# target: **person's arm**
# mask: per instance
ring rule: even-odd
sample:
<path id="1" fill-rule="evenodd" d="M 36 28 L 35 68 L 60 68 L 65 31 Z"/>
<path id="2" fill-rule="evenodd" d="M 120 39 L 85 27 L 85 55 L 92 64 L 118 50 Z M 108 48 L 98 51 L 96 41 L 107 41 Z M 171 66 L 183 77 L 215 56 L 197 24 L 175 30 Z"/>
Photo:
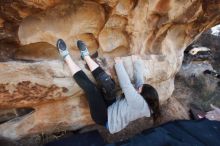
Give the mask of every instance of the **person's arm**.
<path id="1" fill-rule="evenodd" d="M 119 82 L 121 88 L 125 95 L 125 97 L 129 105 L 136 108 L 141 108 L 145 102 L 145 100 L 143 100 L 143 98 L 135 89 L 131 83 L 130 79 L 124 67 L 122 60 L 121 61 L 120 59 L 116 61 L 115 67 Z"/>

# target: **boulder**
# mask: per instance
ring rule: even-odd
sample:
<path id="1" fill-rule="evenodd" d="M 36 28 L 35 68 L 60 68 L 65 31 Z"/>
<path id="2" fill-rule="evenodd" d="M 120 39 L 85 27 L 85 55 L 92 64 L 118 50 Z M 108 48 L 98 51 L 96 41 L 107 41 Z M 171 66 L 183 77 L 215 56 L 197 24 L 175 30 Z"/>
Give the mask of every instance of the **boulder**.
<path id="1" fill-rule="evenodd" d="M 165 104 L 164 104 L 160 107 L 164 110 L 161 110 L 161 115 L 162 115 L 160 119 L 160 124 L 163 123 L 164 123 L 175 120 L 189 120 L 190 118 L 188 112 L 184 106 L 184 105 L 179 102 L 176 97 L 171 97 L 173 98 L 168 99 Z"/>
<path id="2" fill-rule="evenodd" d="M 0 60 L 5 62 L 0 62 L 0 108 L 6 110 L 29 107 L 34 109 L 34 111 L 17 119 L 0 124 L 0 135 L 14 139 L 20 138 L 28 135 L 40 133 L 47 133 L 72 129 L 77 129 L 92 123 L 84 94 L 72 78 L 68 69 L 57 53 L 56 46 L 57 39 L 61 38 L 66 41 L 74 60 L 86 73 L 93 82 L 94 80 L 90 73 L 86 68 L 84 63 L 80 58 L 79 52 L 76 47 L 76 41 L 79 39 L 84 40 L 88 45 L 89 50 L 93 53 L 98 52 L 97 60 L 101 63 L 102 67 L 117 80 L 114 70 L 114 57 L 118 56 L 122 57 L 125 67 L 133 83 L 133 65 L 130 55 L 139 55 L 145 64 L 144 68 L 145 72 L 145 82 L 153 85 L 158 91 L 161 104 L 166 104 L 172 106 L 172 103 L 177 104 L 176 110 L 171 110 L 170 114 L 175 114 L 182 105 L 177 102 L 172 102 L 171 97 L 174 90 L 174 80 L 176 73 L 180 70 L 183 57 L 183 52 L 187 45 L 198 35 L 205 30 L 220 22 L 219 10 L 220 2 L 204 0 L 200 1 L 196 0 L 186 1 L 172 0 L 133 0 L 91 0 L 87 1 L 81 0 L 70 1 L 66 0 L 62 1 L 59 0 L 49 1 L 42 0 L 38 1 L 16 1 L 2 5 L 0 12 L 0 44 Z"/>
<path id="3" fill-rule="evenodd" d="M 19 27 L 18 34 L 19 39 L 22 44 L 27 44 L 39 42 L 47 42 L 53 45 L 57 44 L 56 43 L 57 39 L 61 38 L 65 40 L 70 47 L 77 43 L 73 43 L 73 38 L 78 35 L 85 34 L 92 34 L 96 37 L 103 26 L 105 22 L 105 15 L 103 7 L 99 4 L 91 1 L 76 1 L 78 2 L 60 4 L 55 7 L 51 9 L 46 10 L 36 15 L 30 16 L 23 20 Z"/>
<path id="4" fill-rule="evenodd" d="M 18 139 L 28 135 L 39 134 L 63 131 L 65 129 L 71 130 L 75 130 L 83 127 L 87 125 L 93 124 L 93 121 L 91 119 L 90 113 L 87 107 L 88 107 L 87 103 L 83 100 L 83 97 L 78 97 L 74 96 L 76 97 L 71 97 L 61 100 L 57 101 L 53 101 L 47 104 L 42 104 L 35 107 L 34 106 L 35 111 L 21 117 L 18 117 L 14 119 L 0 125 L 0 135 L 4 137 L 7 137 L 11 139 Z"/>
<path id="5" fill-rule="evenodd" d="M 36 0 L 38 1 L 32 0 L 23 0 L 23 2 L 27 5 L 32 6 L 36 8 L 45 9 L 52 7 L 62 2 L 61 0 Z"/>

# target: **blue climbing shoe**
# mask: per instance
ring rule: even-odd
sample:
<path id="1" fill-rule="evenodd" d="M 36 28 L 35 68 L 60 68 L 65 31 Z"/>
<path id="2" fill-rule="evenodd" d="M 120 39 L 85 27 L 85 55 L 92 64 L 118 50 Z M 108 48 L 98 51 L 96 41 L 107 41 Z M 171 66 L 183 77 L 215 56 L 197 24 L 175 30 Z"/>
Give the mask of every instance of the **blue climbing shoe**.
<path id="1" fill-rule="evenodd" d="M 81 54 L 81 58 L 84 59 L 85 56 L 89 56 L 89 52 L 86 45 L 83 41 L 79 40 L 77 42 L 77 46 L 79 49 Z"/>
<path id="2" fill-rule="evenodd" d="M 69 55 L 69 52 L 67 47 L 65 43 L 62 39 L 58 39 L 57 42 L 57 47 L 59 52 L 63 59 L 65 59 L 66 56 Z"/>

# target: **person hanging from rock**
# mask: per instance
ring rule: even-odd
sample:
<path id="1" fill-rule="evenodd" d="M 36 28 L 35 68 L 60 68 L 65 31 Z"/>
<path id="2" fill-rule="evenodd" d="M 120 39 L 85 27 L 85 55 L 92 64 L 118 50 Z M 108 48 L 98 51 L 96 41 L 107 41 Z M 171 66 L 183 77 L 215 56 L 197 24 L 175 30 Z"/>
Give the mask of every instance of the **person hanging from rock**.
<path id="1" fill-rule="evenodd" d="M 159 107 L 159 99 L 158 94 L 154 87 L 150 85 L 144 83 L 143 71 L 142 64 L 141 60 L 136 57 L 133 57 L 134 62 L 135 76 L 136 81 L 135 85 L 136 89 L 134 88 L 124 67 L 123 62 L 120 58 L 115 58 L 115 67 L 119 82 L 125 97 L 116 99 L 115 83 L 107 73 L 91 58 L 87 47 L 83 41 L 79 40 L 77 41 L 77 45 L 80 51 L 82 60 L 85 60 L 89 68 L 97 82 L 98 86 L 93 83 L 80 68 L 79 66 L 74 63 L 68 51 L 68 49 L 65 43 L 61 38 L 57 42 L 57 47 L 61 56 L 67 64 L 76 82 L 82 89 L 85 93 L 87 98 L 90 110 L 91 116 L 95 123 L 103 126 L 107 128 L 112 134 L 120 131 L 126 127 L 130 122 L 143 117 L 150 117 L 151 113 L 155 120 L 159 116 L 160 112 Z M 101 86 L 101 89 L 98 87 Z M 110 101 L 112 102 L 105 102 Z M 104 92 L 101 91 L 104 90 Z"/>

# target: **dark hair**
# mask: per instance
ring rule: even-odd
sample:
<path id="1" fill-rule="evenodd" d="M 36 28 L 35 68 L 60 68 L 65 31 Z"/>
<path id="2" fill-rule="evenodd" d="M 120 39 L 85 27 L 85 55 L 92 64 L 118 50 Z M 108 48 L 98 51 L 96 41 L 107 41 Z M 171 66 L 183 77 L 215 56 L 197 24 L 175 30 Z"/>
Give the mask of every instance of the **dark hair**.
<path id="1" fill-rule="evenodd" d="M 159 99 L 158 93 L 157 92 L 155 88 L 148 84 L 143 84 L 141 93 L 140 93 L 148 104 L 150 108 L 153 112 L 152 117 L 153 115 L 154 123 L 160 115 Z"/>

